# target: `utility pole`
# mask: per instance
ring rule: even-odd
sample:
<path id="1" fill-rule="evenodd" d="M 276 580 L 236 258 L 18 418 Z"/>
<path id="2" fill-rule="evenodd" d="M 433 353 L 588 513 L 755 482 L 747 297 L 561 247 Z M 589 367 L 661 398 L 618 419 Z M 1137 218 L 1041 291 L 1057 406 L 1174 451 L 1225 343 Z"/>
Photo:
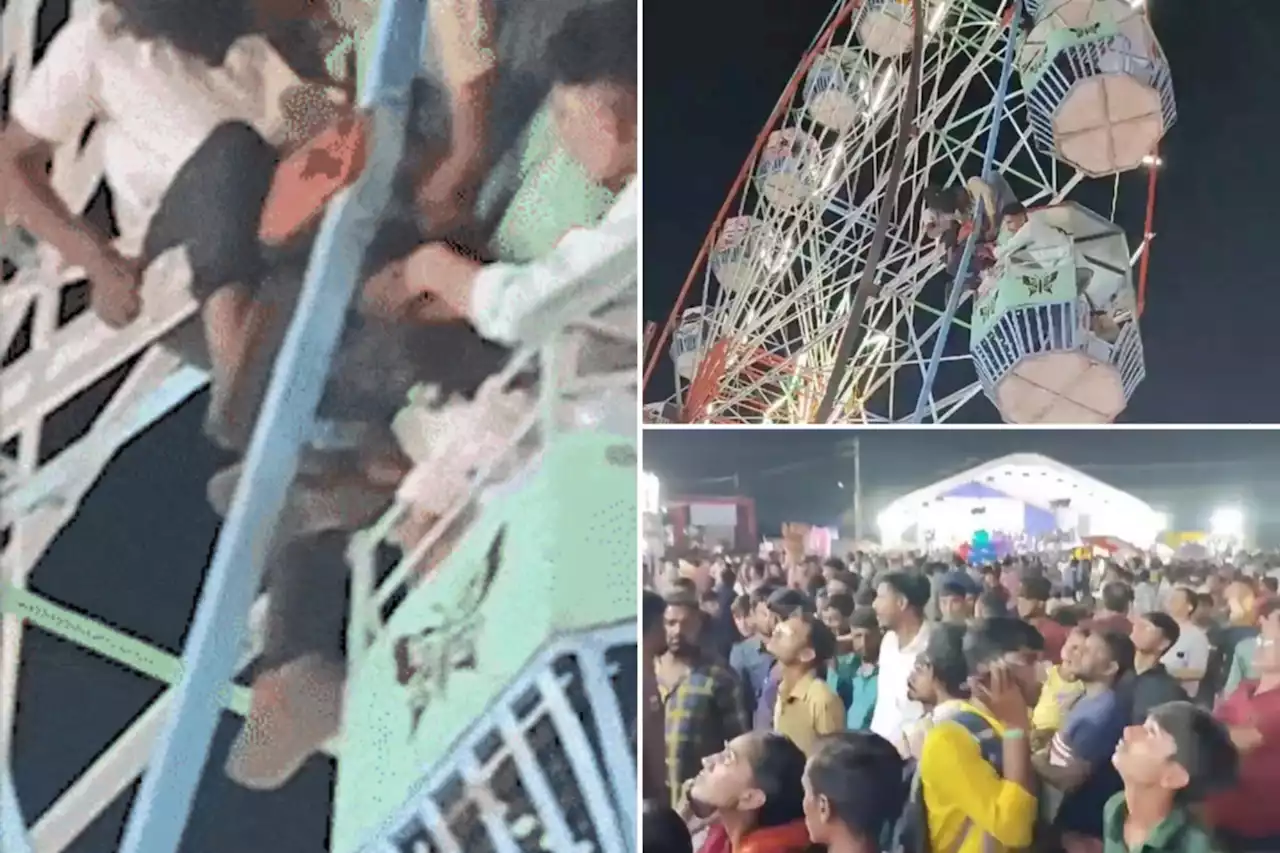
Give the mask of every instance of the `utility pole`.
<path id="1" fill-rule="evenodd" d="M 863 538 L 863 502 L 861 482 L 860 441 L 856 436 L 853 441 L 854 476 L 853 481 L 854 509 L 854 539 L 860 542 Z"/>

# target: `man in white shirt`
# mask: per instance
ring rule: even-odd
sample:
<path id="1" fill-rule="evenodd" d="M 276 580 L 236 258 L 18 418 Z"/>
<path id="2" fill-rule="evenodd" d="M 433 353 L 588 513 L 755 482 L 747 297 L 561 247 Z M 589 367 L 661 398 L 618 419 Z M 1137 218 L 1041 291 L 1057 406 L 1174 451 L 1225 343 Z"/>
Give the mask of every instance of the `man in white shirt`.
<path id="1" fill-rule="evenodd" d="M 917 659 L 927 646 L 930 634 L 929 626 L 922 613 L 931 595 L 931 585 L 926 577 L 902 572 L 888 572 L 879 581 L 874 607 L 881 626 L 886 629 L 880 650 L 876 702 L 870 725 L 871 730 L 897 746 L 906 756 L 908 748 L 906 733 L 909 726 L 924 716 L 923 705 L 908 698 L 908 682 Z"/>
<path id="2" fill-rule="evenodd" d="M 1161 662 L 1172 677 L 1178 680 L 1192 699 L 1197 697 L 1200 681 L 1204 677 L 1208 664 L 1211 646 L 1206 632 L 1192 620 L 1199 601 L 1199 595 L 1188 587 L 1176 587 L 1170 595 L 1167 604 L 1167 613 L 1178 623 L 1179 631 L 1178 639 L 1161 658 Z"/>
<path id="3" fill-rule="evenodd" d="M 637 237 L 639 202 L 634 176 L 637 166 L 637 62 L 635 39 L 637 11 L 633 2 L 617 1 L 584 7 L 568 15 L 562 29 L 550 41 L 546 58 L 554 83 L 551 95 L 556 126 L 565 146 L 593 178 L 619 193 L 615 204 L 598 226 L 570 231 L 551 252 L 533 263 L 484 265 L 439 242 L 428 245 L 376 276 L 365 289 L 366 303 L 428 322 L 465 316 L 485 338 L 508 346 L 518 342 L 521 324 L 530 313 L 576 279 L 633 246 Z"/>

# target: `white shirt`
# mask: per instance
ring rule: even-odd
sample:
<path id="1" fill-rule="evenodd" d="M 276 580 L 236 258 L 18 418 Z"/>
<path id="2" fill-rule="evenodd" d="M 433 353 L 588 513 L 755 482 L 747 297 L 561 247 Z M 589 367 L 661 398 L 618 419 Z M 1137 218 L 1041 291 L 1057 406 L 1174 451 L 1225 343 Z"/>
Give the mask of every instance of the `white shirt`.
<path id="1" fill-rule="evenodd" d="M 880 651 L 876 703 L 869 729 L 894 744 L 902 743 L 905 727 L 923 718 L 924 710 L 921 704 L 907 700 L 907 682 L 919 655 L 927 646 L 930 630 L 928 623 L 924 623 L 917 634 L 907 646 L 900 648 L 897 633 L 891 630 L 884 637 Z"/>
<path id="2" fill-rule="evenodd" d="M 637 240 L 639 221 L 638 187 L 633 179 L 620 194 L 604 219 L 596 227 L 575 229 L 567 233 L 552 251 L 536 261 L 524 264 L 489 264 L 477 277 L 471 298 L 470 319 L 480 333 L 487 339 L 507 345 L 516 344 L 521 323 L 529 312 L 561 289 L 625 250 Z"/>
<path id="3" fill-rule="evenodd" d="M 1197 625 L 1190 623 L 1179 623 L 1179 639 L 1165 654 L 1161 659 L 1161 663 L 1169 670 L 1191 670 L 1203 673 L 1207 667 L 1210 651 L 1210 645 L 1206 632 Z M 1184 682 L 1181 683 L 1193 699 L 1198 691 L 1198 682 Z"/>
<path id="4" fill-rule="evenodd" d="M 1003 262 L 1008 260 L 1016 253 L 1019 257 L 1013 258 L 1014 262 L 1031 262 L 1047 270 L 1057 267 L 1071 253 L 1073 245 L 1070 239 L 1065 233 L 1042 221 L 1037 214 L 1032 213 L 1028 217 L 1027 222 L 1014 234 L 999 242 L 995 251 L 996 261 Z"/>
<path id="5" fill-rule="evenodd" d="M 97 121 L 96 135 L 102 146 L 105 179 L 114 197 L 116 220 L 121 233 L 120 250 L 129 255 L 137 255 L 151 219 L 177 172 L 219 124 L 237 120 L 253 124 L 269 141 L 279 137 L 285 123 L 278 107 L 279 94 L 298 79 L 262 37 L 245 37 L 234 43 L 223 65 L 217 68 L 160 42 L 142 42 L 118 28 L 117 13 L 108 6 L 79 4 L 13 103 L 11 118 L 28 132 L 54 146 L 74 145 L 91 121 Z"/>

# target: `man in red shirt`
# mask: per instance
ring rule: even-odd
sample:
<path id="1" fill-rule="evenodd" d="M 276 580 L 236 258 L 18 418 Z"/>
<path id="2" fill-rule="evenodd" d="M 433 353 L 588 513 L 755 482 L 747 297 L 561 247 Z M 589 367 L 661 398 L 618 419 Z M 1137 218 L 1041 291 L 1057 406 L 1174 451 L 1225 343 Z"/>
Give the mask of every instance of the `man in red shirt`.
<path id="1" fill-rule="evenodd" d="M 1272 799 L 1280 786 L 1280 603 L 1270 599 L 1259 608 L 1260 629 L 1253 664 L 1257 679 L 1242 682 L 1218 707 L 1214 715 L 1227 725 L 1241 756 L 1239 780 L 1235 788 L 1212 798 L 1207 804 L 1210 821 L 1235 851 L 1280 850 L 1280 812 Z"/>
<path id="2" fill-rule="evenodd" d="M 1046 606 L 1052 595 L 1052 586 L 1049 580 L 1042 575 L 1030 575 L 1021 580 L 1016 604 L 1019 617 L 1037 629 L 1043 637 L 1045 645 L 1044 653 L 1045 659 L 1056 665 L 1061 663 L 1061 653 L 1071 629 L 1060 624 L 1046 615 Z"/>

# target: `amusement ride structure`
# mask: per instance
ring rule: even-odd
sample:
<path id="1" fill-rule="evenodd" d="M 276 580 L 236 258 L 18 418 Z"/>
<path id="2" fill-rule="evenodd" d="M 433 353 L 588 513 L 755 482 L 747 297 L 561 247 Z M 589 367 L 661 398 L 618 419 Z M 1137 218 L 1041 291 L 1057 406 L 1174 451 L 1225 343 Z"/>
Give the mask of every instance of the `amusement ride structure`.
<path id="1" fill-rule="evenodd" d="M 1176 118 L 1170 70 L 1141 0 L 840 0 L 786 88 L 714 223 L 665 326 L 646 332 L 646 419 L 692 423 L 939 422 L 984 394 L 1007 423 L 1099 423 L 1117 418 L 1146 372 L 1139 326 L 1153 222 L 1158 145 Z M 1066 238 L 1018 251 L 983 272 L 976 292 L 970 281 L 983 248 L 976 232 L 949 249 L 926 235 L 922 216 L 927 187 L 962 187 L 973 178 L 1005 182 L 1036 223 Z M 1106 211 L 1090 211 L 1070 198 L 1083 181 L 1106 181 L 1118 193 L 1121 174 L 1148 169 L 1146 223 L 1136 247 Z M 669 399 L 650 389 L 665 357 L 677 390 Z"/>
<path id="2" fill-rule="evenodd" d="M 477 473 L 475 488 L 390 568 L 374 561 L 406 507 L 399 504 L 351 542 L 352 583 L 345 732 L 327 747 L 338 765 L 331 849 L 337 853 L 385 851 L 633 851 L 636 822 L 635 663 L 636 448 L 633 368 L 588 371 L 580 352 L 603 341 L 634 349 L 635 247 L 567 288 L 527 323 L 505 377 L 538 368 L 539 403 L 489 467 Z M 0 852 L 60 853 L 141 776 L 121 853 L 174 853 L 179 846 L 219 716 L 247 713 L 248 695 L 232 679 L 253 661 L 259 643 L 248 617 L 302 448 L 318 433 L 315 414 L 375 221 L 386 205 L 403 144 L 410 81 L 429 49 L 422 1 L 382 0 L 359 104 L 373 117 L 370 156 L 358 179 L 325 212 L 296 313 L 278 357 L 245 462 L 245 473 L 220 534 L 181 659 L 38 596 L 27 583 L 54 537 L 67 525 L 118 451 L 206 385 L 207 376 L 165 346 L 196 310 L 185 289 L 147 284 L 144 317 L 124 330 L 109 330 L 87 311 L 68 318 L 61 310 L 64 288 L 80 276 L 15 231 L 3 231 L 4 284 L 0 289 L 0 346 L 7 354 L 0 373 L 0 514 L 6 527 L 0 569 Z M 23 819 L 21 782 L 10 774 L 24 626 L 37 626 L 171 686 L 76 779 L 44 814 Z M 52 413 L 131 362 L 87 432 L 62 452 L 45 459 L 42 440 Z M 37 51 L 39 2 L 16 0 L 4 6 L 0 70 L 15 91 L 25 83 Z M 55 152 L 54 187 L 73 210 L 82 210 L 101 175 L 101 150 L 90 134 L 87 144 Z M 456 543 L 428 582 L 416 582 L 426 554 L 445 537 Z"/>

